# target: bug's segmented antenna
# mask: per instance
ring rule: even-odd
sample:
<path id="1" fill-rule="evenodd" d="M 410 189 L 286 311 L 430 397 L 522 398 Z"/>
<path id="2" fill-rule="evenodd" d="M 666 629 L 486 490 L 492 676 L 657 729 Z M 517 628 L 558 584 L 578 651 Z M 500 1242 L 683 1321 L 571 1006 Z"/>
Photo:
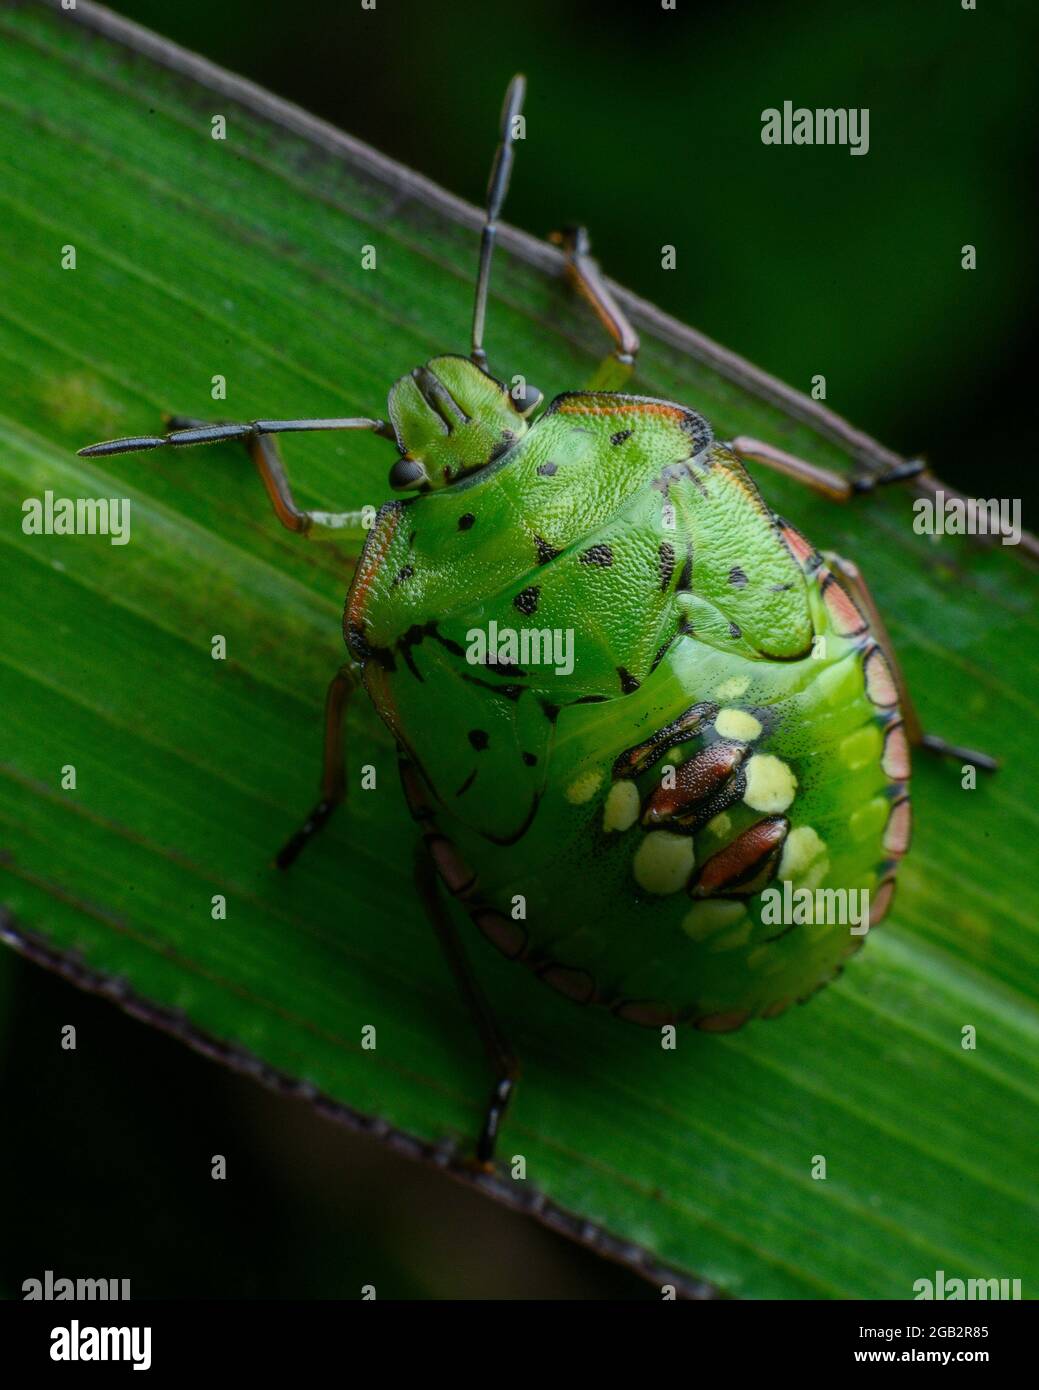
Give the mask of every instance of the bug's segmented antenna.
<path id="1" fill-rule="evenodd" d="M 520 115 L 525 94 L 526 80 L 521 73 L 512 78 L 506 93 L 502 112 L 501 133 L 488 184 L 486 217 L 482 233 L 473 317 L 471 360 L 484 371 L 487 367 L 487 359 L 483 347 L 483 338 L 490 269 L 497 228 L 497 219 L 507 193 L 512 166 L 516 119 Z"/>

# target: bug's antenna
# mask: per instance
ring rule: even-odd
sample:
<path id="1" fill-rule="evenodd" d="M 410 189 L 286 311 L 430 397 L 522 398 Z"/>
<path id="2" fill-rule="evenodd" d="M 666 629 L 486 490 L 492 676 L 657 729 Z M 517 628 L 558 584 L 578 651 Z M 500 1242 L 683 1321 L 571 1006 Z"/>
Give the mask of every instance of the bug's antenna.
<path id="1" fill-rule="evenodd" d="M 490 269 L 497 229 L 497 219 L 506 196 L 512 167 L 516 120 L 520 115 L 525 94 L 526 80 L 522 74 L 517 74 L 511 81 L 506 93 L 502 111 L 501 132 L 488 184 L 486 215 L 481 241 L 473 320 L 471 359 L 481 369 L 486 370 L 487 360 L 483 347 L 483 338 Z"/>

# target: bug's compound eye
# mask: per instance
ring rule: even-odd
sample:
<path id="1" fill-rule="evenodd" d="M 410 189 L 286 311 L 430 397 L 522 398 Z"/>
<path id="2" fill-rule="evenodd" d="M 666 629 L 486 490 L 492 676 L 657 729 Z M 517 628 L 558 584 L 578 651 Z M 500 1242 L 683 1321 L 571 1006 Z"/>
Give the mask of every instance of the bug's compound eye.
<path id="1" fill-rule="evenodd" d="M 389 486 L 393 489 L 404 489 L 413 487 L 425 480 L 425 471 L 421 464 L 412 458 L 402 457 L 396 461 L 390 470 L 389 477 Z"/>
<path id="2" fill-rule="evenodd" d="M 517 413 L 524 417 L 532 413 L 543 400 L 543 393 L 537 388 L 524 382 L 510 392 L 510 398 Z"/>

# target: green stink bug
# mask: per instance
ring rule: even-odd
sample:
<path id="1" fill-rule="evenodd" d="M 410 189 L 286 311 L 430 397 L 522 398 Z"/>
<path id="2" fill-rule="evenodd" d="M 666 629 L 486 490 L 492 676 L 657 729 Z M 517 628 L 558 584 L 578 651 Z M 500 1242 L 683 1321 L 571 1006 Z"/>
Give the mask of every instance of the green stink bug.
<path id="1" fill-rule="evenodd" d="M 920 464 L 854 483 L 753 439 L 721 443 L 692 408 L 619 390 L 634 368 L 639 339 L 592 261 L 583 231 L 559 235 L 569 274 L 615 342 L 590 390 L 564 393 L 541 411 L 538 392 L 508 389 L 488 372 L 482 337 L 496 222 L 507 187 L 524 80 L 516 77 L 507 92 L 481 244 L 470 356 L 439 356 L 396 381 L 386 416 L 212 424 L 173 418 L 168 432 L 93 445 L 80 453 L 100 455 L 238 439 L 247 445 L 279 518 L 291 531 L 363 545 L 347 598 L 343 628 L 350 657 L 329 686 L 321 801 L 278 857 L 286 868 L 345 795 L 342 725 L 348 695 L 362 684 L 399 745 L 404 793 L 421 832 L 415 879 L 498 1072 L 476 1153 L 489 1163 L 516 1067 L 472 976 L 452 919 L 438 895 L 438 877 L 491 942 L 571 1000 L 608 1006 L 620 1019 L 655 1026 L 686 1021 L 707 1032 L 734 1029 L 752 1017 L 773 1017 L 828 982 L 890 905 L 897 862 L 909 846 L 910 743 L 917 742 L 983 764 L 984 758 L 921 736 L 880 619 L 853 565 L 821 554 L 769 509 L 742 465 L 746 459 L 780 469 L 836 499 L 914 475 Z M 389 485 L 410 495 L 386 503 L 366 530 L 362 513 L 312 513 L 296 507 L 273 440 L 278 432 L 367 428 L 397 445 Z M 776 911 L 776 889 L 788 894 L 860 894 L 869 911 L 852 924 Z"/>

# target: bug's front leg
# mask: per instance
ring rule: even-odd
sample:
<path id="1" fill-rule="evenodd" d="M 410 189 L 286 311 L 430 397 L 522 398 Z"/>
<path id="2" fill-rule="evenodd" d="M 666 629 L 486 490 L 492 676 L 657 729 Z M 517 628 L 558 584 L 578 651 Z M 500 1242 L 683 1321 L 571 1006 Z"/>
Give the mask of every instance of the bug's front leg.
<path id="1" fill-rule="evenodd" d="M 550 239 L 566 253 L 566 275 L 591 306 L 615 344 L 615 350 L 601 362 L 587 389 L 595 391 L 615 391 L 621 388 L 633 372 L 640 345 L 639 336 L 607 285 L 598 265 L 590 253 L 590 243 L 587 231 L 584 227 L 569 227 L 550 235 Z"/>
<path id="2" fill-rule="evenodd" d="M 886 626 L 869 588 L 857 565 L 830 551 L 823 551 L 823 557 L 868 618 L 873 633 L 889 663 L 899 691 L 906 733 L 911 743 L 937 755 L 963 763 L 970 763 L 987 772 L 998 771 L 998 761 L 986 753 L 951 744 L 939 736 L 924 732 Z"/>
<path id="3" fill-rule="evenodd" d="M 435 932 L 461 996 L 472 1018 L 495 1078 L 476 1144 L 476 1162 L 485 1171 L 492 1171 L 497 1137 L 519 1074 L 519 1067 L 473 971 L 457 928 L 440 894 L 437 871 L 425 840 L 416 847 L 414 874 L 416 888 Z"/>
<path id="4" fill-rule="evenodd" d="M 242 423 L 209 423 L 189 417 L 172 416 L 167 418 L 167 431 L 164 435 L 136 436 L 91 445 L 78 451 L 81 457 L 104 457 L 165 447 L 188 447 L 234 440 L 242 442 L 250 453 L 278 518 L 287 529 L 308 538 L 340 541 L 358 548 L 365 538 L 364 513 L 359 510 L 333 513 L 301 508 L 296 504 L 273 434 L 366 429 L 387 438 L 395 438 L 392 428 L 381 420 L 364 417 L 347 417 L 331 419 L 261 420 Z"/>
<path id="5" fill-rule="evenodd" d="M 330 682 L 326 696 L 325 711 L 323 766 L 319 800 L 303 824 L 290 838 L 276 856 L 275 863 L 278 868 L 287 869 L 292 865 L 302 850 L 323 827 L 346 794 L 344 747 L 344 725 L 349 698 L 359 683 L 355 668 L 348 664 L 340 668 Z"/>

